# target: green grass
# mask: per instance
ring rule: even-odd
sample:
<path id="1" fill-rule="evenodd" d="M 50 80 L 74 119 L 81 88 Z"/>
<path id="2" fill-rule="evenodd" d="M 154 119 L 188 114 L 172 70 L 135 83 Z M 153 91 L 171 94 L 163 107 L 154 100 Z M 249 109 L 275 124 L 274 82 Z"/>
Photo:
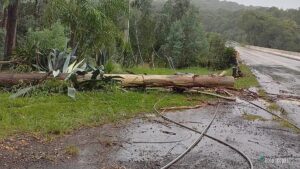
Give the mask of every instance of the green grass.
<path id="1" fill-rule="evenodd" d="M 105 123 L 116 122 L 120 120 L 135 117 L 138 113 L 149 112 L 153 112 L 153 106 L 158 99 L 164 97 L 168 93 L 155 91 L 147 92 L 126 92 L 124 93 L 119 91 L 117 92 L 86 92 L 78 93 L 76 100 L 74 100 L 63 94 L 48 96 L 39 95 L 30 97 L 20 98 L 14 100 L 9 98 L 9 93 L 0 93 L 0 138 L 4 138 L 10 135 L 22 132 L 40 134 L 48 136 L 62 134 L 82 126 L 87 126 L 100 125 Z M 171 94 L 159 104 L 159 107 L 193 105 L 198 104 L 199 100 L 209 100 L 214 98 L 199 95 L 183 94 Z"/>
<path id="2" fill-rule="evenodd" d="M 132 72 L 136 74 L 143 74 L 154 75 L 152 74 L 161 75 L 170 75 L 174 74 L 178 72 L 183 73 L 191 73 L 200 75 L 211 74 L 221 72 L 223 71 L 216 71 L 210 70 L 206 68 L 193 67 L 184 69 L 174 70 L 166 68 L 155 68 L 155 69 L 144 67 L 138 66 L 140 67 L 136 67 L 127 69 L 125 70 Z"/>
<path id="3" fill-rule="evenodd" d="M 255 75 L 254 75 L 249 67 L 241 63 L 240 68 L 244 76 L 240 78 L 236 79 L 235 84 L 235 88 L 238 89 L 247 89 L 251 87 L 259 87 L 259 83 Z M 229 69 L 227 75 L 232 75 L 232 71 L 233 70 Z"/>
<path id="4" fill-rule="evenodd" d="M 284 128 L 290 129 L 297 133 L 300 133 L 300 130 L 288 122 L 281 119 L 277 117 L 273 116 L 273 120 L 279 122 L 280 126 Z"/>
<path id="5" fill-rule="evenodd" d="M 70 146 L 65 147 L 65 153 L 68 155 L 73 156 L 77 156 L 79 153 L 79 148 L 74 145 L 68 145 Z"/>
<path id="6" fill-rule="evenodd" d="M 48 96 L 41 94 L 37 94 L 30 97 L 13 99 L 9 99 L 10 93 L 0 93 L 0 140 L 10 135 L 26 132 L 48 136 L 63 134 L 69 132 L 82 126 L 91 126 L 120 121 L 120 120 L 132 118 L 141 113 L 146 113 L 153 112 L 153 106 L 159 98 L 164 97 L 168 93 L 159 91 L 135 92 L 131 91 L 127 92 L 116 91 L 114 92 L 79 92 L 74 100 L 63 94 L 55 94 Z M 197 94 L 175 94 L 173 93 L 161 102 L 159 107 L 180 106 L 190 106 L 195 105 L 202 101 L 214 100 L 216 98 Z M 205 68 L 191 68 L 179 70 L 173 70 L 161 68 L 154 69 L 139 67 L 128 69 L 137 74 L 173 74 L 177 72 L 201 74 L 208 74 L 219 73 L 223 71 L 212 71 Z M 246 76 L 237 80 L 236 87 L 246 87 L 259 85 L 255 77 L 246 66 L 241 66 Z M 230 70 L 226 71 L 230 74 Z"/>
<path id="7" fill-rule="evenodd" d="M 275 103 L 270 103 L 268 107 L 267 106 L 268 110 L 273 111 L 280 111 L 281 109 L 279 105 Z"/>
<path id="8" fill-rule="evenodd" d="M 260 97 L 266 99 L 268 98 L 268 96 L 265 90 L 260 88 L 258 91 L 259 98 Z"/>
<path id="9" fill-rule="evenodd" d="M 249 113 L 244 113 L 243 116 L 243 118 L 249 121 L 256 121 L 257 120 L 261 121 L 265 121 L 267 120 L 262 117 L 258 115 L 248 114 Z"/>

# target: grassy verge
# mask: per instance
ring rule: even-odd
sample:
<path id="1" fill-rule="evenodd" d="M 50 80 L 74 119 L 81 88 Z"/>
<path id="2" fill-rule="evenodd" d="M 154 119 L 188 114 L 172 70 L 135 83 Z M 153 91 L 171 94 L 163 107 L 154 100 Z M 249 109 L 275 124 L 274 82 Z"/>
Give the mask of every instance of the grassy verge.
<path id="1" fill-rule="evenodd" d="M 139 92 L 130 91 L 126 93 L 119 91 L 113 92 L 82 92 L 77 94 L 76 100 L 72 100 L 67 96 L 62 94 L 58 94 L 47 96 L 40 94 L 30 97 L 14 99 L 9 99 L 10 93 L 0 93 L 0 139 L 13 134 L 23 132 L 33 133 L 45 135 L 53 135 L 62 134 L 83 126 L 88 126 L 99 125 L 112 122 L 116 122 L 123 119 L 131 118 L 140 113 L 147 113 L 153 111 L 153 106 L 158 99 L 163 97 L 168 93 L 155 91 Z M 160 107 L 177 106 L 190 106 L 198 104 L 201 101 L 207 101 L 215 99 L 211 97 L 197 94 L 171 94 L 160 103 Z M 173 74 L 177 72 L 201 74 L 221 73 L 203 68 L 193 68 L 178 70 L 162 69 L 164 68 L 153 69 L 139 67 L 128 70 L 138 74 Z M 242 68 L 245 72 L 246 77 L 237 80 L 237 87 L 246 87 L 258 84 L 254 76 L 252 75 L 250 70 L 243 66 Z M 227 70 L 230 74 L 230 70 Z"/>
<path id="2" fill-rule="evenodd" d="M 13 100 L 8 98 L 10 94 L 6 93 L 0 93 L 0 138 L 3 138 L 14 133 L 25 132 L 41 134 L 62 134 L 76 128 L 82 126 L 97 125 L 116 121 L 133 117 L 139 113 L 144 112 L 153 112 L 153 106 L 158 99 L 166 95 L 164 92 L 150 91 L 152 92 L 128 92 L 124 93 L 120 92 L 83 92 L 78 94 L 76 100 L 72 100 L 67 96 L 59 94 L 50 96 L 43 96 L 43 95 L 24 98 L 20 98 Z M 160 103 L 160 107 L 172 106 L 193 105 L 198 104 L 200 100 L 208 100 L 213 98 L 204 96 L 185 94 L 170 94 L 167 99 L 165 99 Z"/>
<path id="3" fill-rule="evenodd" d="M 238 89 L 246 89 L 252 87 L 259 87 L 259 83 L 256 77 L 252 72 L 250 68 L 246 65 L 241 63 L 240 68 L 244 76 L 240 78 L 236 79 L 235 84 L 235 88 Z M 227 75 L 231 75 L 232 73 L 232 69 L 228 69 L 230 70 L 227 70 Z"/>

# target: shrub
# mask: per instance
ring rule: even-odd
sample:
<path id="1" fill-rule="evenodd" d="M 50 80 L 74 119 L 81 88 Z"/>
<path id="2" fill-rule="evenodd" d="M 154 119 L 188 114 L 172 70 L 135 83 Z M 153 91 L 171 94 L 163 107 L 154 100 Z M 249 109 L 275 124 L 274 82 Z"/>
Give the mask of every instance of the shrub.
<path id="1" fill-rule="evenodd" d="M 237 65 L 237 51 L 232 47 L 226 47 L 224 54 L 224 58 L 225 58 L 227 62 L 226 64 L 232 66 Z"/>
<path id="2" fill-rule="evenodd" d="M 105 68 L 105 73 L 121 73 L 123 72 L 122 67 L 120 64 L 118 64 L 111 60 L 110 60 L 106 63 Z"/>
<path id="3" fill-rule="evenodd" d="M 67 40 L 68 40 L 65 33 L 65 28 L 59 23 L 55 23 L 50 29 L 46 29 L 37 31 L 29 30 L 25 38 L 20 44 L 16 51 L 15 58 L 16 59 L 21 60 L 26 64 L 30 66 L 35 63 L 36 63 L 37 60 L 43 60 L 50 53 L 51 49 L 57 49 L 62 50 L 66 48 Z"/>
<path id="4" fill-rule="evenodd" d="M 207 38 L 209 42 L 209 54 L 206 60 L 204 61 L 207 63 L 207 67 L 209 67 L 215 69 L 222 69 L 231 67 L 231 66 L 236 64 L 236 60 L 237 54 L 235 49 L 230 47 L 226 47 L 225 45 L 225 41 L 222 36 L 216 33 L 208 33 L 207 36 Z"/>
<path id="5" fill-rule="evenodd" d="M 35 44 L 39 50 L 44 51 L 42 50 L 56 49 L 63 50 L 66 46 L 67 40 L 65 32 L 65 28 L 59 23 L 55 23 L 50 29 L 46 29 L 39 31 L 35 31 L 29 30 L 28 34 L 27 35 L 27 42 L 31 44 Z"/>

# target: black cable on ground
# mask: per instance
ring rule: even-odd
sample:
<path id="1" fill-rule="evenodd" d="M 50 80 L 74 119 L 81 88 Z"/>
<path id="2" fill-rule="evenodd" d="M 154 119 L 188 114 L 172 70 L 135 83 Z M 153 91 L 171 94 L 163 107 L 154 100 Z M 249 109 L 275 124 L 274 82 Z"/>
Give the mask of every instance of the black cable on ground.
<path id="1" fill-rule="evenodd" d="M 198 145 L 208 130 L 211 126 L 217 115 L 219 108 L 219 103 L 215 112 L 214 115 L 214 116 L 208 125 L 203 131 L 201 135 L 199 137 L 193 144 L 189 146 L 187 150 L 181 154 L 169 163 L 160 169 L 167 169 L 180 160 L 188 153 Z"/>
<path id="2" fill-rule="evenodd" d="M 264 110 L 264 111 L 269 113 L 274 116 L 275 116 L 280 119 L 288 123 L 299 130 L 300 132 L 300 127 L 299 127 L 295 124 L 284 118 L 283 118 L 280 116 L 262 107 L 252 102 L 245 100 L 239 99 L 250 104 L 260 109 Z"/>
<path id="3" fill-rule="evenodd" d="M 254 169 L 253 164 L 250 158 L 242 152 L 233 146 L 223 141 L 206 134 L 203 135 L 217 142 L 226 146 L 235 151 L 239 154 L 246 160 L 250 167 L 250 169 Z M 166 97 L 166 96 L 156 102 L 153 108 L 154 108 L 155 112 L 162 118 L 165 120 L 175 124 L 181 127 L 194 132 L 199 134 L 203 134 L 201 132 L 191 128 L 182 124 L 172 120 L 165 116 L 160 113 L 156 107 L 159 102 L 164 98 Z"/>

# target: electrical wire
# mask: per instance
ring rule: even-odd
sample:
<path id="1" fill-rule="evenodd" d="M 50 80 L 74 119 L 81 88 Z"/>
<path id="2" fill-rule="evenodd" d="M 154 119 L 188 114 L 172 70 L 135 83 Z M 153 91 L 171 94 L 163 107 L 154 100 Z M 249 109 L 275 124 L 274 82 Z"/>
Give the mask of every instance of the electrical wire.
<path id="1" fill-rule="evenodd" d="M 205 134 L 203 135 L 215 141 L 228 147 L 233 150 L 239 154 L 246 160 L 250 167 L 250 169 L 254 169 L 253 164 L 250 158 L 241 151 L 233 146 L 221 140 L 209 135 Z M 161 102 L 165 97 L 166 99 L 167 95 L 157 101 L 153 107 L 154 110 L 157 114 L 159 116 L 165 120 L 175 124 L 176 125 L 199 134 L 202 134 L 202 132 L 196 130 L 182 124 L 170 119 L 162 114 L 164 111 L 162 113 L 158 111 L 158 109 L 156 107 L 160 101 Z"/>
<path id="2" fill-rule="evenodd" d="M 169 163 L 160 169 L 167 169 L 180 160 L 193 149 L 198 145 L 204 136 L 204 134 L 208 131 L 216 117 L 219 109 L 219 105 L 220 105 L 219 103 L 214 114 L 214 116 L 207 127 L 204 129 L 202 133 L 199 137 L 193 144 L 188 147 L 188 149 L 181 154 Z"/>

